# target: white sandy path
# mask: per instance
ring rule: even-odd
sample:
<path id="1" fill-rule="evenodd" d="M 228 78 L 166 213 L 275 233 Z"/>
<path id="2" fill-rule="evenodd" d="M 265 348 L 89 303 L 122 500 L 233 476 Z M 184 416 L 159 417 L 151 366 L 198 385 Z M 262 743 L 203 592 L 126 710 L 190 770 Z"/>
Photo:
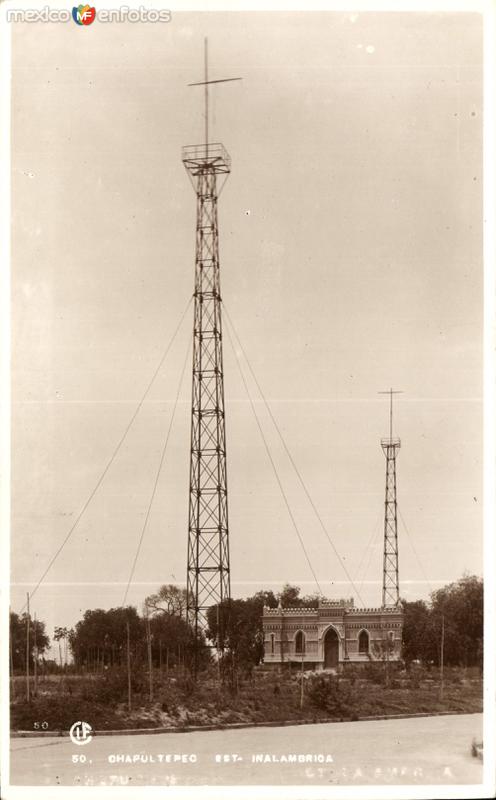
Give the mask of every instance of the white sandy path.
<path id="1" fill-rule="evenodd" d="M 284 785 L 293 784 L 316 785 L 379 784 L 479 784 L 482 780 L 482 765 L 470 752 L 472 739 L 482 737 L 482 714 L 463 715 L 266 728 L 256 728 L 168 734 L 95 737 L 88 745 L 77 747 L 67 738 L 13 739 L 11 751 L 11 783 L 25 785 L 128 785 Z M 252 756 L 258 752 L 280 758 L 284 754 L 320 754 L 332 756 L 332 763 L 253 763 Z M 110 763 L 108 758 L 118 755 L 154 757 L 155 761 L 146 763 Z M 163 755 L 196 755 L 197 763 L 159 763 L 159 753 Z M 218 763 L 215 755 L 235 755 L 239 758 Z M 72 755 L 86 756 L 86 764 L 72 763 Z"/>

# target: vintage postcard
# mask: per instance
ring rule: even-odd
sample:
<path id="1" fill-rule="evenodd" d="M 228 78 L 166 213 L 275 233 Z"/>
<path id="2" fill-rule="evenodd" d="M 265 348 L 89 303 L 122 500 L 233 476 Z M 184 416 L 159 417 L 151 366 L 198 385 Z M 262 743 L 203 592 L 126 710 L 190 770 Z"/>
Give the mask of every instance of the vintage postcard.
<path id="1" fill-rule="evenodd" d="M 351 798 L 493 797 L 494 790 L 494 631 L 484 612 L 494 600 L 494 420 L 494 239 L 493 7 L 489 3 L 411 4 L 209 4 L 201 8 L 164 2 L 72 4 L 55 2 L 2 3 L 3 347 L 2 427 L 3 629 L 3 797 L 186 797 Z"/>

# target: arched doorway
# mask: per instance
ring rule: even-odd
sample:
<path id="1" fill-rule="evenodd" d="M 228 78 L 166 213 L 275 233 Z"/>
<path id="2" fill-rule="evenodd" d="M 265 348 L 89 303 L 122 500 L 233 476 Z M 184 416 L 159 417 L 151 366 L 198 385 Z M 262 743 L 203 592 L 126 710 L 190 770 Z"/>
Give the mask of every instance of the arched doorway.
<path id="1" fill-rule="evenodd" d="M 337 633 L 333 628 L 329 628 L 325 635 L 324 642 L 324 669 L 333 668 L 337 668 L 339 663 L 339 642 Z"/>

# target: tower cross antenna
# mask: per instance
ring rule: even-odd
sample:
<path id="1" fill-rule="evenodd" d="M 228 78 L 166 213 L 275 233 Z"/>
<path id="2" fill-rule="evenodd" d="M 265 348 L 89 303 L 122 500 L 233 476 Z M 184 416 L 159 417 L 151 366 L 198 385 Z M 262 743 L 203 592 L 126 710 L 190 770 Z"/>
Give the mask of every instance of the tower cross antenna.
<path id="1" fill-rule="evenodd" d="M 208 80 L 208 38 L 205 37 L 204 42 L 204 81 L 191 83 L 187 86 L 204 86 L 204 106 L 205 110 L 204 114 L 205 122 L 205 136 L 206 156 L 208 159 L 209 127 L 209 92 L 208 87 L 213 84 L 236 81 L 242 80 L 242 77 L 227 78 L 212 80 Z"/>
<path id="2" fill-rule="evenodd" d="M 391 388 L 386 391 L 381 391 L 377 394 L 386 394 L 390 396 L 390 405 L 389 424 L 390 422 L 389 429 L 389 437 L 392 441 L 393 425 L 393 394 L 400 394 L 404 392 L 401 390 L 394 390 Z"/>

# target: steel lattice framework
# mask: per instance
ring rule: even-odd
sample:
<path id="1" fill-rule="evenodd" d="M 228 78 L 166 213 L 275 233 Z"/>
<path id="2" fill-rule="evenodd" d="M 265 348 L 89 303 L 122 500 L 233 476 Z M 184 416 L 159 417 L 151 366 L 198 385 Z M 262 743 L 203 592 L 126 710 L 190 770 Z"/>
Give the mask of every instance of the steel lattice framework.
<path id="1" fill-rule="evenodd" d="M 217 176 L 229 174 L 230 159 L 222 144 L 211 144 L 183 147 L 182 160 L 194 184 L 197 200 L 193 359 L 188 545 L 187 558 L 187 617 L 197 636 L 207 628 L 207 610 L 215 604 L 218 609 L 219 641 L 222 648 L 224 626 L 225 600 L 230 599 L 230 576 L 226 452 L 224 383 L 217 205 L 218 201 Z"/>
<path id="2" fill-rule="evenodd" d="M 399 605 L 399 574 L 398 551 L 397 499 L 396 464 L 396 455 L 401 446 L 400 438 L 393 437 L 393 394 L 402 393 L 391 390 L 380 393 L 390 395 L 389 437 L 381 439 L 381 446 L 386 458 L 386 476 L 385 499 L 384 533 L 383 570 L 382 607 L 393 607 Z"/>
<path id="3" fill-rule="evenodd" d="M 383 575 L 382 606 L 396 606 L 399 602 L 398 542 L 397 527 L 397 498 L 396 475 L 396 453 L 401 445 L 400 439 L 381 439 L 381 445 L 386 457 L 386 479 L 385 502 L 384 533 Z"/>

